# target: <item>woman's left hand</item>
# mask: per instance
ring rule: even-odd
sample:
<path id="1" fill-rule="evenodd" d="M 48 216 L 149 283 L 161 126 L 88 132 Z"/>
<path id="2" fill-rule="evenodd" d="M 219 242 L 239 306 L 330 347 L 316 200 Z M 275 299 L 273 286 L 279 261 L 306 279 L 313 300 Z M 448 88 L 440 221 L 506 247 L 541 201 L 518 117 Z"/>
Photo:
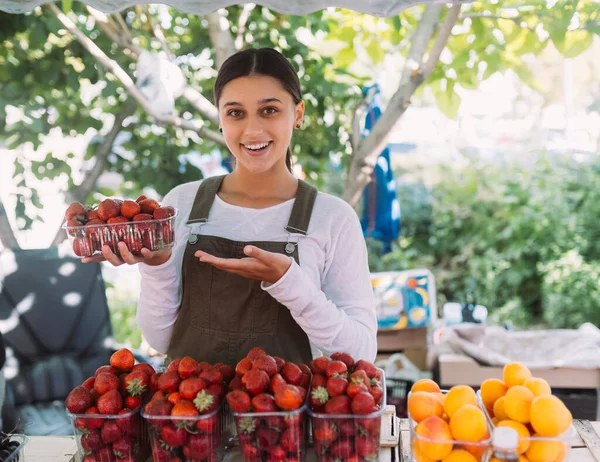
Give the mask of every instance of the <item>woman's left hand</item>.
<path id="1" fill-rule="evenodd" d="M 291 259 L 285 255 L 266 251 L 254 246 L 247 245 L 244 249 L 244 253 L 249 257 L 240 259 L 232 258 L 220 258 L 199 250 L 194 254 L 202 262 L 210 264 L 216 268 L 243 276 L 247 278 L 253 279 L 270 283 L 275 283 L 287 272 L 291 264 Z"/>

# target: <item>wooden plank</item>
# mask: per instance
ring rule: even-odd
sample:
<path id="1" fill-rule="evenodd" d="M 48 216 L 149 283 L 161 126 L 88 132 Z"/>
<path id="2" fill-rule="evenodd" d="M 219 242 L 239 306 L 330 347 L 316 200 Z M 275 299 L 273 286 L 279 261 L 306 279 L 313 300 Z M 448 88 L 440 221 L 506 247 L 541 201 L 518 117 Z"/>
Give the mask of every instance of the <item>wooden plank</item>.
<path id="1" fill-rule="evenodd" d="M 24 459 L 39 462 L 74 462 L 78 449 L 74 437 L 66 436 L 47 437 L 41 436 L 31 436 L 24 448 Z"/>
<path id="2" fill-rule="evenodd" d="M 597 462 L 600 462 L 600 436 L 596 432 L 589 421 L 585 420 L 579 420 L 577 419 L 572 422 L 579 435 L 585 444 L 585 445 Z"/>
<path id="3" fill-rule="evenodd" d="M 401 431 L 400 436 L 400 448 L 399 450 L 400 462 L 412 462 L 411 450 L 410 431 Z"/>
<path id="4" fill-rule="evenodd" d="M 569 456 L 568 461 L 571 462 L 596 462 L 596 461 L 590 452 L 587 448 L 576 448 L 571 450 Z"/>

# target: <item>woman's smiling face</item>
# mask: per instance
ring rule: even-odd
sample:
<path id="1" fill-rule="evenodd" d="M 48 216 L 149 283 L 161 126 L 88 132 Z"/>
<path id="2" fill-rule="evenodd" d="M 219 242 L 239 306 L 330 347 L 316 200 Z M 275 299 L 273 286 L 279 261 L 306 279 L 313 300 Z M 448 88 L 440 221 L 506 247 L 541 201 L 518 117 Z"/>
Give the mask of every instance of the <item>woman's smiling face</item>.
<path id="1" fill-rule="evenodd" d="M 291 94 L 287 92 L 278 80 L 272 77 L 258 74 L 234 79 L 225 85 L 218 103 L 222 130 L 226 143 L 232 154 L 236 157 L 238 166 L 253 173 L 264 173 L 274 169 L 285 168 L 285 158 L 294 127 L 301 122 L 304 112 L 304 102 L 295 103 Z"/>

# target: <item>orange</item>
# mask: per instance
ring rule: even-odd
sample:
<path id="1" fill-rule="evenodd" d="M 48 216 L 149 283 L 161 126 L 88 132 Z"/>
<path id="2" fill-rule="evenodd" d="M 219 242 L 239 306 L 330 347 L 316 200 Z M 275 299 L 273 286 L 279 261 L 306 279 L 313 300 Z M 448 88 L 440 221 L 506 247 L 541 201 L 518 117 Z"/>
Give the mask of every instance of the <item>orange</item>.
<path id="1" fill-rule="evenodd" d="M 421 422 L 428 417 L 435 415 L 435 416 L 442 417 L 444 410 L 442 402 L 436 396 L 431 393 L 422 391 L 418 391 L 410 394 L 408 401 L 408 411 L 410 414 L 411 418 L 417 422 Z"/>
<path id="2" fill-rule="evenodd" d="M 528 423 L 530 420 L 530 411 L 532 403 L 535 397 L 533 393 L 527 388 L 523 386 L 514 386 L 508 390 L 504 398 L 504 408 L 510 420 L 514 420 L 523 423 Z"/>
<path id="3" fill-rule="evenodd" d="M 551 388 L 547 381 L 541 378 L 532 377 L 526 380 L 523 385 L 532 391 L 535 396 L 540 396 L 548 394 L 552 394 Z"/>
<path id="4" fill-rule="evenodd" d="M 450 389 L 446 396 L 444 403 L 444 409 L 447 415 L 451 418 L 456 411 L 465 404 L 470 404 L 477 405 L 477 400 L 475 392 L 469 385 L 456 385 Z"/>
<path id="5" fill-rule="evenodd" d="M 531 419 L 531 424 L 536 433 L 542 436 L 552 437 L 557 436 L 563 433 L 568 429 L 572 422 L 572 416 L 570 412 L 561 400 L 555 396 L 551 395 L 543 395 L 535 398 L 532 403 L 530 411 Z"/>
<path id="6" fill-rule="evenodd" d="M 505 397 L 500 397 L 495 403 L 493 409 L 494 417 L 500 420 L 504 420 L 508 419 L 508 415 L 506 414 L 505 407 Z"/>
<path id="7" fill-rule="evenodd" d="M 496 425 L 499 427 L 507 427 L 512 428 L 518 432 L 519 438 L 519 444 L 517 450 L 518 454 L 522 454 L 529 448 L 530 442 L 528 439 L 531 436 L 529 431 L 526 426 L 519 422 L 514 421 L 510 420 L 503 420 Z"/>
<path id="8" fill-rule="evenodd" d="M 507 387 L 510 388 L 514 386 L 523 385 L 524 381 L 532 376 L 530 370 L 520 362 L 514 362 L 505 365 L 503 371 L 503 380 Z"/>
<path id="9" fill-rule="evenodd" d="M 525 454 L 527 458 L 530 462 L 560 462 L 564 460 L 567 450 L 565 443 L 559 440 L 533 440 Z"/>
<path id="10" fill-rule="evenodd" d="M 481 385 L 480 389 L 481 397 L 484 403 L 488 407 L 492 407 L 497 400 L 498 399 L 506 394 L 508 388 L 502 380 L 492 378 L 484 381 Z"/>
<path id="11" fill-rule="evenodd" d="M 415 428 L 415 433 L 423 439 L 419 439 L 415 442 L 421 454 L 434 460 L 440 460 L 447 456 L 452 450 L 453 446 L 451 433 L 448 425 L 442 418 L 435 416 L 431 416 L 419 423 Z"/>
<path id="12" fill-rule="evenodd" d="M 467 451 L 463 449 L 454 449 L 449 455 L 442 460 L 442 462 L 478 462 L 476 458 L 472 454 Z"/>
<path id="13" fill-rule="evenodd" d="M 414 383 L 411 389 L 411 392 L 423 391 L 428 392 L 435 392 L 439 393 L 441 391 L 440 388 L 436 382 L 430 379 L 421 379 Z"/>
<path id="14" fill-rule="evenodd" d="M 466 404 L 459 408 L 452 416 L 450 420 L 450 430 L 455 440 L 473 442 L 478 442 L 485 438 L 488 433 L 486 421 L 484 414 L 477 406 L 470 404 Z"/>

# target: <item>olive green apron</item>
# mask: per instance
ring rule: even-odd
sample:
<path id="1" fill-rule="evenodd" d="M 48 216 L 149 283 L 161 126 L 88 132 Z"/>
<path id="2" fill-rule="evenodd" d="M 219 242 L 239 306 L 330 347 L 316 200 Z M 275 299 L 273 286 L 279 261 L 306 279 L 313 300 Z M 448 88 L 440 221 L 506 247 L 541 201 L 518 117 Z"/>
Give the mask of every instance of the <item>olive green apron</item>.
<path id="1" fill-rule="evenodd" d="M 289 310 L 261 288 L 261 282 L 218 269 L 209 264 L 200 262 L 194 254 L 198 249 L 220 258 L 245 258 L 244 247 L 250 244 L 267 251 L 291 256 L 299 265 L 298 244 L 299 235 L 306 235 L 317 193 L 315 188 L 300 180 L 292 211 L 286 230 L 289 236 L 287 242 L 270 242 L 266 241 L 240 242 L 214 236 L 191 233 L 184 254 L 182 266 L 183 297 L 167 353 L 169 360 L 189 355 L 200 361 L 206 361 L 212 364 L 222 362 L 234 366 L 254 347 L 261 347 L 269 354 L 297 363 L 309 363 L 312 359 L 310 344 L 307 335 L 292 317 Z M 200 227 L 207 222 L 210 210 L 224 177 L 220 176 L 205 179 L 200 185 L 187 223 L 189 227 Z"/>

